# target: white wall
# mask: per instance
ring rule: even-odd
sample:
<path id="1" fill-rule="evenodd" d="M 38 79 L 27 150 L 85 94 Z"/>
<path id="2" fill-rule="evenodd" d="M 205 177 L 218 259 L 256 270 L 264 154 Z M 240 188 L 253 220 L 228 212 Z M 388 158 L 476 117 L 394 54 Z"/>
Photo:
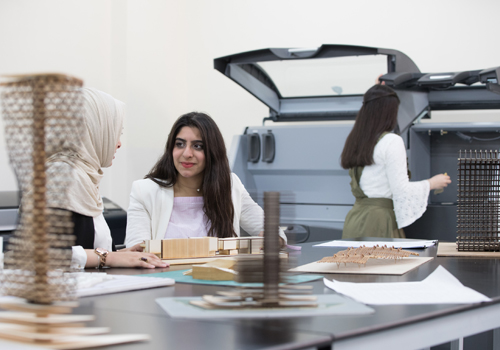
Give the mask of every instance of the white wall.
<path id="1" fill-rule="evenodd" d="M 131 182 L 146 174 L 162 151 L 171 125 L 179 115 L 194 110 L 208 112 L 217 121 L 227 143 L 247 125 L 259 125 L 268 112 L 264 106 L 244 90 L 213 69 L 213 58 L 244 51 L 270 47 L 309 47 L 324 44 L 350 44 L 398 49 L 411 57 L 423 72 L 437 72 L 486 68 L 500 65 L 500 48 L 495 39 L 497 31 L 496 17 L 500 10 L 500 1 L 494 0 L 432 0 L 410 1 L 386 0 L 343 1 L 331 0 L 210 0 L 1 0 L 0 5 L 0 74 L 51 71 L 67 73 L 83 78 L 86 85 L 96 87 L 111 94 L 127 103 L 128 109 L 122 148 L 117 155 L 113 167 L 107 170 L 101 188 L 101 193 L 126 208 Z M 14 189 L 16 184 L 7 164 L 4 142 L 2 133 L 0 139 L 0 191 Z M 500 114 L 494 111 L 487 118 L 500 120 Z M 462 114 L 459 118 L 472 118 L 473 114 Z"/>

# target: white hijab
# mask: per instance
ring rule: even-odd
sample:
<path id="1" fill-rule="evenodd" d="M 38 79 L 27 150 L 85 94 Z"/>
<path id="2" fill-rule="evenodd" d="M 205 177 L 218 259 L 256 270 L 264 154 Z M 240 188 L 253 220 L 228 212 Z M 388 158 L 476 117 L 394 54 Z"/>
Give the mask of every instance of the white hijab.
<path id="1" fill-rule="evenodd" d="M 48 159 L 50 173 L 50 163 L 63 162 L 70 165 L 73 170 L 74 179 L 67 188 L 67 201 L 64 208 L 86 216 L 97 217 L 103 212 L 103 205 L 99 190 L 99 184 L 103 175 L 102 168 L 111 166 L 117 144 L 120 138 L 122 131 L 125 109 L 124 103 L 101 91 L 91 88 L 82 88 L 83 102 L 83 118 L 84 126 L 79 142 L 71 145 L 70 150 L 53 154 Z"/>

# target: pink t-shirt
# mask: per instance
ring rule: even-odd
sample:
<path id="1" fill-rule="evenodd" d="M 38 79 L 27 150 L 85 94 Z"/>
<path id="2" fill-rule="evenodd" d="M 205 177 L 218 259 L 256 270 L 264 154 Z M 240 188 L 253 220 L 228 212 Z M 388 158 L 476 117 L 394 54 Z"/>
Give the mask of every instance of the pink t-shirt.
<path id="1" fill-rule="evenodd" d="M 176 238 L 199 237 L 203 237 L 207 236 L 210 225 L 203 211 L 203 197 L 174 197 L 173 207 L 170 219 L 164 238 Z"/>

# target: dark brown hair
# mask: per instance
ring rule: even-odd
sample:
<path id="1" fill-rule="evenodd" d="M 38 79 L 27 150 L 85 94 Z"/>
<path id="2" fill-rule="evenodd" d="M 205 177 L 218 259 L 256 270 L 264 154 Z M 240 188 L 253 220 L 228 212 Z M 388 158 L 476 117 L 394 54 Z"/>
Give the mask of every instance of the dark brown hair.
<path id="1" fill-rule="evenodd" d="M 211 225 L 207 236 L 228 237 L 236 236 L 233 226 L 234 210 L 231 195 L 231 175 L 224 142 L 221 132 L 212 118 L 206 114 L 197 112 L 192 112 L 183 115 L 175 122 L 168 137 L 164 153 L 145 178 L 150 179 L 162 187 L 173 187 L 177 181 L 178 173 L 173 162 L 173 151 L 177 135 L 183 127 L 197 128 L 201 135 L 204 147 L 205 161 L 205 166 L 202 185 L 204 206 L 204 212 Z"/>
<path id="2" fill-rule="evenodd" d="M 383 132 L 389 132 L 395 129 L 397 125 L 397 117 L 400 100 L 394 90 L 384 85 L 375 85 L 366 92 L 363 98 L 363 104 L 357 115 L 354 126 L 346 140 L 344 148 L 341 155 L 341 166 L 345 169 L 352 168 L 358 166 L 366 166 L 374 163 L 373 157 L 373 153 L 376 143 Z"/>

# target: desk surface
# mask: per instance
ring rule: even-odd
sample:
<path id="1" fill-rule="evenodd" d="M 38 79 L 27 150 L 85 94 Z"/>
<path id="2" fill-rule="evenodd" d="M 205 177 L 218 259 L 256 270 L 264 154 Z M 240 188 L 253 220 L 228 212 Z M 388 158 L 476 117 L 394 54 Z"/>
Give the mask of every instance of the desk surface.
<path id="1" fill-rule="evenodd" d="M 356 348 L 361 340 L 369 341 L 372 349 L 378 349 L 373 344 L 373 336 L 389 336 L 391 331 L 407 329 L 412 334 L 412 329 L 427 324 L 432 325 L 430 330 L 435 331 L 436 327 L 444 327 L 444 322 L 463 319 L 462 323 L 449 331 L 449 335 L 444 332 L 434 340 L 423 339 L 424 331 L 419 329 L 420 337 L 414 340 L 426 346 L 454 339 L 459 334 L 470 335 L 479 332 L 469 325 L 466 330 L 462 327 L 478 312 L 483 319 L 488 309 L 494 316 L 500 309 L 500 259 L 451 258 L 447 257 L 435 259 L 402 276 L 389 276 L 326 274 L 325 277 L 350 282 L 398 282 L 422 280 L 441 264 L 465 285 L 495 300 L 491 303 L 484 303 L 480 305 L 405 305 L 371 306 L 377 311 L 372 315 L 354 316 L 328 316 L 285 319 L 251 320 L 247 319 L 210 321 L 171 319 L 155 301 L 156 298 L 178 296 L 200 296 L 204 294 L 213 294 L 228 287 L 187 284 L 178 284 L 168 287 L 82 298 L 79 307 L 75 312 L 95 314 L 97 319 L 91 325 L 112 327 L 112 333 L 149 333 L 153 339 L 149 342 L 115 346 L 106 349 L 236 349 L 299 349 L 313 346 L 322 347 L 334 342 L 336 348 Z M 289 253 L 300 264 L 308 263 L 332 254 L 341 249 L 312 247 L 315 243 L 302 244 L 302 251 Z M 167 269 L 146 270 L 138 269 L 109 269 L 107 273 L 128 275 L 153 273 L 187 268 L 184 266 L 175 266 Z M 321 280 L 310 283 L 316 294 L 328 294 L 336 292 L 326 288 Z M 435 256 L 437 247 L 413 250 L 424 256 Z M 500 327 L 500 320 L 479 325 L 480 331 Z M 416 345 L 410 342 L 409 349 Z M 387 342 L 382 348 L 389 348 Z"/>

